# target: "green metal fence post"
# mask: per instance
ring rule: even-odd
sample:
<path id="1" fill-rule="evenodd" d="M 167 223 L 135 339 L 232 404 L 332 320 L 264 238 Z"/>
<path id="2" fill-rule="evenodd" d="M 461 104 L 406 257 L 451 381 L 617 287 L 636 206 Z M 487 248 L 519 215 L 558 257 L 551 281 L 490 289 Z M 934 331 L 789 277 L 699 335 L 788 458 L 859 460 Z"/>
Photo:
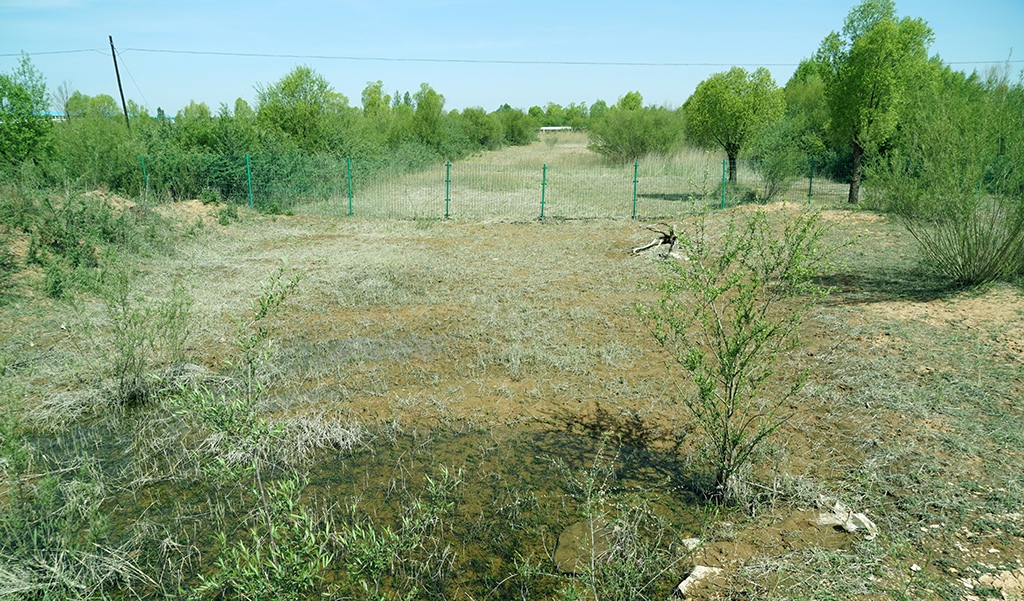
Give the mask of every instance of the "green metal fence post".
<path id="1" fill-rule="evenodd" d="M 814 167 L 814 160 L 813 156 L 810 160 L 809 179 L 808 195 L 807 195 L 809 199 L 812 198 L 813 185 Z"/>
<path id="2" fill-rule="evenodd" d="M 351 157 L 346 157 L 347 171 L 347 183 L 348 201 L 349 205 L 348 210 L 348 215 L 353 216 L 353 185 L 352 176 Z"/>
<path id="3" fill-rule="evenodd" d="M 724 209 L 725 208 L 726 198 L 727 174 L 728 159 L 723 159 L 722 181 L 721 204 L 721 208 Z"/>
<path id="4" fill-rule="evenodd" d="M 545 204 L 546 182 L 546 178 L 547 166 L 545 162 L 542 168 L 542 179 L 541 202 L 541 207 L 540 220 L 543 220 L 545 215 Z"/>
<path id="5" fill-rule="evenodd" d="M 245 157 L 247 176 L 248 193 L 249 201 L 249 207 L 251 210 L 254 206 L 251 176 L 251 167 L 249 153 L 245 153 Z"/>
<path id="6" fill-rule="evenodd" d="M 450 177 L 451 163 L 449 160 L 446 164 L 446 177 L 445 181 L 446 185 L 445 200 L 445 219 L 448 219 L 450 214 L 449 212 L 450 206 L 450 187 L 451 179 Z"/>
<path id="7" fill-rule="evenodd" d="M 638 168 L 639 164 L 638 161 L 635 161 L 634 166 L 633 191 L 633 200 L 632 219 L 637 219 L 637 195 L 638 173 Z"/>
<path id="8" fill-rule="evenodd" d="M 144 181 L 144 199 L 148 200 L 148 175 L 145 160 L 145 156 L 142 156 L 141 159 Z"/>

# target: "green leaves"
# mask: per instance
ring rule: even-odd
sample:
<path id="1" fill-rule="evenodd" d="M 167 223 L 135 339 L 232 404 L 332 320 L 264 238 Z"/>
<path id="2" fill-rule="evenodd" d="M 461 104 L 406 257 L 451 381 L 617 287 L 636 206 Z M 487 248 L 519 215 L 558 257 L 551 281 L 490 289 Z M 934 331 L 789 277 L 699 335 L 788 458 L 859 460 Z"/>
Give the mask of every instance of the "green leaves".
<path id="1" fill-rule="evenodd" d="M 683 106 L 686 117 L 686 131 L 690 140 L 701 146 L 723 148 L 731 161 L 730 181 L 735 181 L 735 160 L 741 149 L 765 127 L 781 120 L 785 111 L 785 99 L 767 69 L 759 68 L 751 74 L 739 67 L 734 67 L 727 72 L 714 74 L 700 84 Z"/>
<path id="2" fill-rule="evenodd" d="M 49 99 L 44 78 L 35 68 L 27 55 L 23 54 L 18 67 L 9 73 L 0 73 L 0 162 L 12 166 L 28 159 L 40 158 L 45 151 L 51 128 L 50 118 L 45 114 L 48 108 Z"/>
<path id="3" fill-rule="evenodd" d="M 927 67 L 927 49 L 933 39 L 932 31 L 922 19 L 896 18 L 894 3 L 889 0 L 867 0 L 850 11 L 841 35 L 833 31 L 823 41 L 817 55 L 825 83 L 825 90 L 831 117 L 831 135 L 836 146 L 851 145 L 853 149 L 853 174 L 851 179 L 850 202 L 857 202 L 861 173 L 861 158 L 864 153 L 872 154 L 894 135 L 903 116 L 910 88 Z"/>
<path id="4" fill-rule="evenodd" d="M 661 107 L 642 107 L 642 95 L 637 92 L 629 92 L 616 105 L 604 111 L 600 118 L 592 117 L 590 136 L 590 148 L 616 162 L 632 162 L 648 154 L 665 154 L 669 152 L 680 137 L 681 129 L 677 113 Z"/>
<path id="5" fill-rule="evenodd" d="M 895 212 L 914 237 L 927 264 L 958 286 L 971 286 L 1011 276 L 1024 266 L 1024 210 L 1020 170 L 1012 166 L 1024 151 L 1024 140 L 1018 128 L 1024 119 L 1024 108 L 1011 102 L 1014 96 L 1024 93 L 1020 84 L 1011 87 L 1007 76 L 993 72 L 987 80 L 954 72 L 947 67 L 936 75 L 930 85 L 916 87 L 912 96 L 913 108 L 888 157 L 875 161 L 871 172 L 879 186 L 878 207 Z"/>
<path id="6" fill-rule="evenodd" d="M 797 377 L 782 393 L 768 387 L 780 357 L 797 346 L 799 327 L 814 301 L 827 293 L 812 280 L 826 264 L 829 251 L 823 246 L 824 229 L 817 213 L 803 214 L 780 228 L 773 226 L 765 213 L 757 212 L 738 225 L 734 221 L 720 237 L 711 235 L 703 218 L 695 223 L 692 233 L 679 243 L 687 259 L 667 264 L 667 276 L 655 286 L 662 293 L 655 306 L 639 309 L 657 339 L 686 372 L 694 387 L 683 392 L 680 399 L 704 435 L 706 456 L 715 474 L 714 496 L 726 499 L 733 479 L 751 460 L 758 448 L 788 417 L 782 409 L 802 381 Z"/>
<path id="7" fill-rule="evenodd" d="M 345 96 L 335 91 L 324 77 L 308 66 L 297 66 L 280 80 L 269 86 L 257 86 L 257 122 L 261 127 L 285 134 L 303 151 L 311 153 L 334 151 L 340 145 L 351 109 Z"/>

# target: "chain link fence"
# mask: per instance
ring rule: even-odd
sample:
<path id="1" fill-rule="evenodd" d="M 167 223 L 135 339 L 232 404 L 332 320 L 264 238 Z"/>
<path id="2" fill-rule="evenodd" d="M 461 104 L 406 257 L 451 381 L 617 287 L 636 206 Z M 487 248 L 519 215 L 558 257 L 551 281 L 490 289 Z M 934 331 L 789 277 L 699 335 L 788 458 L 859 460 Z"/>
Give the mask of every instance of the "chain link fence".
<path id="1" fill-rule="evenodd" d="M 824 200 L 831 202 L 845 198 L 849 176 L 832 164 L 827 173 L 811 159 L 797 161 L 781 175 L 758 161 L 736 161 L 735 178 L 730 177 L 727 160 L 707 154 L 640 161 L 625 165 L 556 163 L 531 166 L 474 162 L 434 163 L 399 161 L 372 161 L 334 157 L 231 155 L 148 156 L 141 159 L 146 196 L 169 200 L 198 198 L 242 204 L 267 212 L 296 212 L 394 219 L 449 218 L 476 220 L 592 219 L 604 218 L 671 219 L 705 209 L 784 198 L 791 201 Z"/>

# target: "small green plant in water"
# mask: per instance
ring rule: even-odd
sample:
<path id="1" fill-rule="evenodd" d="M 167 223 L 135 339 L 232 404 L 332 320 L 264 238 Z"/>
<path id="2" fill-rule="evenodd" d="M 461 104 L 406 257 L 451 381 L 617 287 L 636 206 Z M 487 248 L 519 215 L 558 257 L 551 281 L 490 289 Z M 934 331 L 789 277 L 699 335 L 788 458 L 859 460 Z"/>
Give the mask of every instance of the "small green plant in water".
<path id="1" fill-rule="evenodd" d="M 267 500 L 266 522 L 257 518 L 248 532 L 248 537 L 229 544 L 226 533 L 218 533 L 217 538 L 222 551 L 215 563 L 218 573 L 209 577 L 201 576 L 201 584 L 192 594 L 193 599 L 219 598 L 296 600 L 331 594 L 333 588 L 325 582 L 324 574 L 333 561 L 338 549 L 333 522 L 328 518 L 314 515 L 300 503 L 300 494 L 306 483 L 297 477 L 269 484 L 263 492 Z"/>

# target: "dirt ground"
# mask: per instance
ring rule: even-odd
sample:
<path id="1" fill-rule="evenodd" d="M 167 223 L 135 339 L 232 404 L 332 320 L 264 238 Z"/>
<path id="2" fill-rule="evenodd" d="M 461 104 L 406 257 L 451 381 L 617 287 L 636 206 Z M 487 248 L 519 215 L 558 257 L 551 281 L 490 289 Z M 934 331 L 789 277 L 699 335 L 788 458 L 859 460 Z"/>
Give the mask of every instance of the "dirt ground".
<path id="1" fill-rule="evenodd" d="M 281 265 L 301 284 L 272 325 L 274 345 L 264 374 L 273 415 L 294 416 L 334 412 L 370 425 L 396 421 L 417 428 L 564 429 L 658 442 L 689 423 L 677 397 L 689 391 L 680 371 L 639 319 L 634 305 L 655 298 L 647 285 L 663 275 L 659 252 L 629 253 L 650 240 L 650 233 L 633 221 L 517 223 L 382 222 L 300 215 L 268 217 L 241 211 L 242 219 L 219 226 L 215 208 L 192 200 L 157 209 L 185 225 L 202 219 L 206 233 L 171 253 L 142 260 L 139 293 L 161 299 L 175 282 L 185 283 L 193 300 L 195 325 L 188 352 L 196 363 L 212 372 L 227 371 L 234 361 L 237 326 L 266 277 Z M 781 375 L 809 374 L 808 384 L 786 409 L 792 414 L 749 477 L 751 504 L 725 513 L 705 532 L 691 562 L 726 570 L 695 593 L 697 599 L 830 598 L 1021 599 L 1024 579 L 1024 441 L 1019 432 L 1024 412 L 1024 297 L 1019 286 L 1001 284 L 970 291 L 951 290 L 924 275 L 908 235 L 882 215 L 830 206 L 822 214 L 837 248 L 829 298 L 813 309 L 802 333 L 803 346 L 783 359 Z M 95 334 L 84 324 L 102 313 L 99 303 L 83 296 L 73 308 L 53 306 L 51 313 L 23 311 L 0 329 L 7 354 L 33 356 L 36 348 L 102 350 L 85 344 Z M 814 525 L 821 512 L 840 499 L 878 525 L 879 537 Z M 80 386 L 82 372 L 57 368 L 23 382 L 31 397 Z M 803 208 L 783 203 L 710 216 L 721 227 L 734 215 L 761 209 L 779 220 Z"/>

